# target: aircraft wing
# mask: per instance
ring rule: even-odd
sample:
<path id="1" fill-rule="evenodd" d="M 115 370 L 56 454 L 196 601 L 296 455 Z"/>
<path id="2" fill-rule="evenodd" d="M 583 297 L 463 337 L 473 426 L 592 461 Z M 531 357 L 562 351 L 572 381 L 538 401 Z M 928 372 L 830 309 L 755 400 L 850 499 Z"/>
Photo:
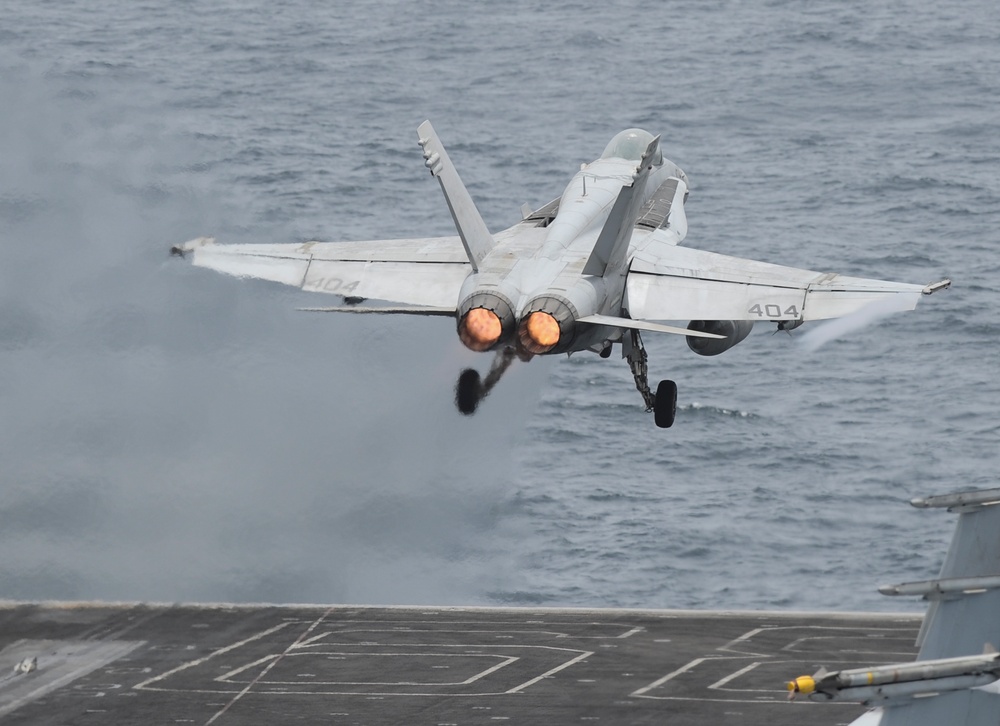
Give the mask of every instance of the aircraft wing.
<path id="1" fill-rule="evenodd" d="M 1000 489 L 914 500 L 914 505 L 921 507 L 945 507 L 961 513 L 952 541 L 937 580 L 884 587 L 882 591 L 887 594 L 919 594 L 931 602 L 918 639 L 920 649 L 918 660 L 941 658 L 982 653 L 985 646 L 1000 647 Z"/>
<path id="2" fill-rule="evenodd" d="M 850 726 L 941 726 L 945 724 L 959 724 L 963 726 L 995 726 L 998 722 L 998 696 L 981 690 L 966 690 L 942 694 L 901 705 L 879 709 L 867 714 L 869 721 L 857 720 Z"/>
<path id="3" fill-rule="evenodd" d="M 322 292 L 352 298 L 371 299 L 430 309 L 455 311 L 461 286 L 471 269 L 461 238 L 454 237 L 334 243 L 309 242 L 302 244 L 247 244 L 217 245 L 213 238 L 199 238 L 173 248 L 172 252 L 190 258 L 194 264 L 231 275 L 269 280 L 315 292 Z"/>
<path id="4" fill-rule="evenodd" d="M 883 312 L 913 310 L 922 294 L 928 294 L 950 283 L 925 286 L 852 277 L 793 268 L 676 246 L 650 245 L 634 254 L 626 285 L 627 309 L 632 318 L 654 320 L 816 320 L 845 316 L 879 300 L 885 307 Z"/>
<path id="5" fill-rule="evenodd" d="M 931 602 L 918 638 L 919 652 L 917 661 L 978 655 L 1000 646 L 1000 488 L 916 499 L 913 504 L 919 507 L 947 508 L 961 514 L 938 579 L 882 587 L 879 591 L 889 595 L 921 595 Z M 871 723 L 881 726 L 938 726 L 942 724 L 961 724 L 969 726 L 1000 724 L 1000 680 L 984 687 L 964 689 L 907 701 L 870 712 Z"/>

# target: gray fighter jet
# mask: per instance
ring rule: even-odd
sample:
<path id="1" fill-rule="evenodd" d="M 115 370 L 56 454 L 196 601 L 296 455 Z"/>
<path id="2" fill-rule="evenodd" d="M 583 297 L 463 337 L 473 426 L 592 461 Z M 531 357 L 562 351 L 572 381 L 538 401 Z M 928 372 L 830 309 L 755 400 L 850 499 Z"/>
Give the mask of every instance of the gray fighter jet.
<path id="1" fill-rule="evenodd" d="M 746 338 L 755 322 L 770 321 L 789 331 L 804 322 L 846 316 L 873 304 L 883 311 L 912 310 L 920 297 L 951 285 L 947 279 L 925 286 L 859 278 L 798 269 L 679 247 L 687 232 L 684 204 L 688 194 L 687 174 L 661 154 L 658 137 L 634 128 L 615 135 L 598 160 L 582 165 L 559 198 L 534 211 L 524 208 L 520 222 L 494 235 L 488 229 L 429 121 L 417 128 L 426 166 L 440 183 L 459 236 L 360 242 L 248 245 L 217 245 L 212 238 L 199 238 L 173 248 L 173 253 L 190 256 L 194 264 L 237 276 L 259 278 L 343 297 L 344 305 L 316 310 L 357 313 L 438 315 L 455 318 L 460 341 L 471 350 L 497 352 L 486 379 L 470 368 L 461 374 L 455 391 L 458 410 L 470 415 L 514 359 L 588 350 L 607 358 L 618 342 L 646 407 L 661 428 L 673 425 L 678 387 L 672 380 L 661 381 L 654 394 L 649 385 L 642 331 L 684 335 L 695 354 L 718 355 Z M 656 321 L 691 321 L 683 328 Z M 363 305 L 368 300 L 380 301 L 378 306 Z"/>

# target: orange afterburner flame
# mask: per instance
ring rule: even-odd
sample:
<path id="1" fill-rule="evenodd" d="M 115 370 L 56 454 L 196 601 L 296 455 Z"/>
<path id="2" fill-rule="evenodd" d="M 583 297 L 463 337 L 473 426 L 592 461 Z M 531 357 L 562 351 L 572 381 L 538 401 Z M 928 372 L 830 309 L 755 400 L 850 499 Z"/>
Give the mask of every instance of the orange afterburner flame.
<path id="1" fill-rule="evenodd" d="M 502 332 L 502 324 L 499 317 L 493 312 L 484 308 L 473 308 L 462 318 L 459 328 L 459 336 L 464 345 L 474 351 L 480 352 L 488 350 L 499 340 Z"/>
<path id="2" fill-rule="evenodd" d="M 541 354 L 550 350 L 558 344 L 561 335 L 559 323 L 550 313 L 537 311 L 530 314 L 525 322 L 523 329 L 526 335 L 522 337 L 522 344 L 530 353 Z"/>

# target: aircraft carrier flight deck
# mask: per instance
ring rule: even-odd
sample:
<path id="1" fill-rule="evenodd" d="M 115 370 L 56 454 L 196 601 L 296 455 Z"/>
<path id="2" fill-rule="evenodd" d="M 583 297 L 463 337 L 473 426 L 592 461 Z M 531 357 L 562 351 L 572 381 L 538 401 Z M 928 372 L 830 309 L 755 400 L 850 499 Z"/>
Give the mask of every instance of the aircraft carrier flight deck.
<path id="1" fill-rule="evenodd" d="M 520 724 L 817 725 L 848 724 L 865 710 L 860 705 L 787 701 L 786 680 L 819 670 L 913 660 L 919 615 L 484 608 L 312 606 L 190 606 L 72 603 L 9 603 L 0 606 L 0 717 L 4 724 L 305 724 L 426 724 L 430 726 Z"/>

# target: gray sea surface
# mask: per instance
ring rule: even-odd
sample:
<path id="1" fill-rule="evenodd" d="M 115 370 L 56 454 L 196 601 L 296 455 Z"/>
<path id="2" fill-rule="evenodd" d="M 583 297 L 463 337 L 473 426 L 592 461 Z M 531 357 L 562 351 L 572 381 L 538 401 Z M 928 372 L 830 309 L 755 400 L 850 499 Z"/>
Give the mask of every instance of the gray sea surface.
<path id="1" fill-rule="evenodd" d="M 1000 439 L 1000 9 L 993 0 L 574 2 L 343 1 L 5 1 L 0 17 L 0 598 L 900 610 L 922 606 L 878 596 L 876 585 L 935 575 L 955 524 L 953 515 L 911 509 L 910 497 L 996 485 Z M 674 429 L 658 430 L 643 409 L 624 361 L 581 354 L 516 365 L 473 418 L 455 412 L 452 387 L 461 368 L 490 362 L 462 347 L 449 320 L 305 314 L 295 308 L 336 303 L 276 285 L 225 277 L 168 258 L 169 246 L 200 235 L 244 243 L 420 237 L 455 233 L 444 200 L 422 163 L 414 129 L 431 118 L 492 231 L 517 222 L 521 203 L 545 204 L 622 128 L 638 126 L 662 135 L 664 152 L 691 176 L 688 246 L 800 267 L 924 284 L 951 276 L 954 288 L 810 351 L 800 338 L 763 327 L 719 358 L 700 358 L 673 336 L 646 335 L 652 377 L 679 381 L 679 411 Z"/>

